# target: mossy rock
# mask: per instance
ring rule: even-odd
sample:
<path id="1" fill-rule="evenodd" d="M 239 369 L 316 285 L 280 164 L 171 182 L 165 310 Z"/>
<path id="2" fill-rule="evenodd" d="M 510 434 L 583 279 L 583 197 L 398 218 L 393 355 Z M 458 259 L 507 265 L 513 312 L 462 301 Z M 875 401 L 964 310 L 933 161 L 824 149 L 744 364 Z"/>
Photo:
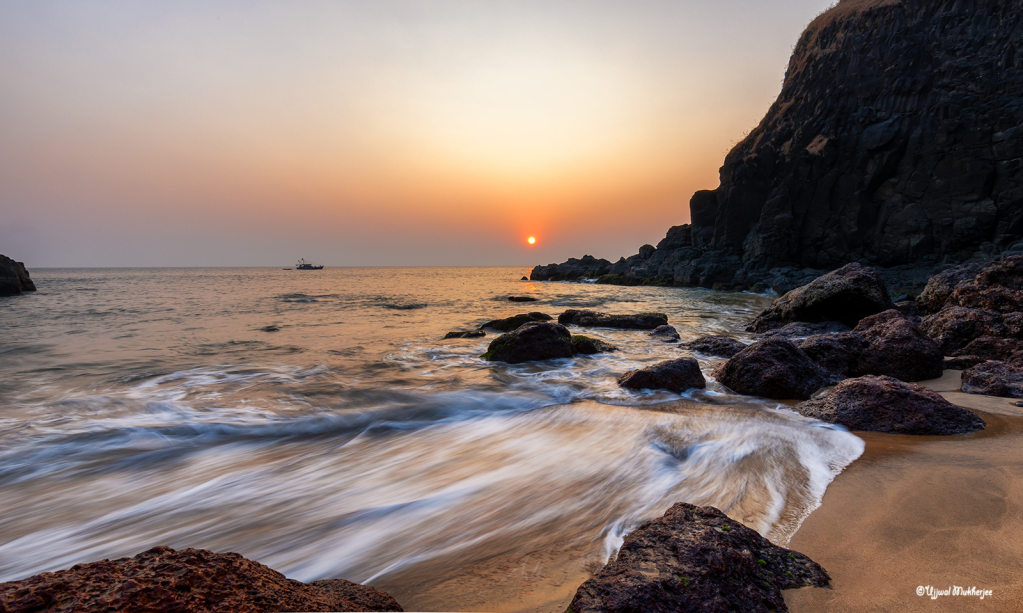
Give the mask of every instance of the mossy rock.
<path id="1" fill-rule="evenodd" d="M 573 335 L 571 338 L 572 349 L 579 354 L 590 355 L 598 353 L 604 353 L 616 351 L 617 347 L 602 340 L 582 335 Z"/>

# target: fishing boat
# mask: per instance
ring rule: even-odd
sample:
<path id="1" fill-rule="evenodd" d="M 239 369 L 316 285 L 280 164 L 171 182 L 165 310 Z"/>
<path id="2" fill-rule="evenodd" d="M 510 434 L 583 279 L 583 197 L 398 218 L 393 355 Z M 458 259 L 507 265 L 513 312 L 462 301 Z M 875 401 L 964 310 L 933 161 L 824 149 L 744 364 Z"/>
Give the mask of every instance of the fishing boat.
<path id="1" fill-rule="evenodd" d="M 320 270 L 325 267 L 322 265 L 317 265 L 307 262 L 303 259 L 300 259 L 296 265 L 295 270 Z"/>

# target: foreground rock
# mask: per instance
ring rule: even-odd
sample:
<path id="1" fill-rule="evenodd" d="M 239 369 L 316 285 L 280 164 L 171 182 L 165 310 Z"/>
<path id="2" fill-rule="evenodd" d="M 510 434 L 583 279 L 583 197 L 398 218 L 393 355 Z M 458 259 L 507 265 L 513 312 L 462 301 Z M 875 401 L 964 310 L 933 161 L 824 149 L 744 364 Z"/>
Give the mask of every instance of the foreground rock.
<path id="1" fill-rule="evenodd" d="M 698 362 L 693 358 L 679 358 L 658 363 L 649 367 L 629 372 L 619 378 L 618 384 L 623 387 L 638 389 L 664 389 L 678 393 L 694 388 L 702 389 L 706 387 L 706 381 L 702 374 Z"/>
<path id="2" fill-rule="evenodd" d="M 738 611 L 749 613 L 787 610 L 781 590 L 810 586 L 828 586 L 830 578 L 824 569 L 804 555 L 772 544 L 754 531 L 731 519 L 713 507 L 699 507 L 685 503 L 676 503 L 660 518 L 645 523 L 626 536 L 617 557 L 581 586 L 567 610 L 576 613 L 625 613 L 663 611 L 707 612 Z"/>
<path id="3" fill-rule="evenodd" d="M 815 391 L 834 382 L 835 376 L 817 364 L 788 340 L 771 338 L 758 341 L 745 348 L 715 370 L 712 376 L 719 382 L 738 393 L 777 399 L 809 399 Z"/>
<path id="4" fill-rule="evenodd" d="M 52 612 L 96 613 L 114 611 L 121 613 L 153 613 L 160 611 L 191 613 L 232 611 L 263 612 L 292 611 L 403 611 L 397 602 L 388 595 L 373 588 L 338 579 L 317 581 L 308 584 L 293 580 L 265 566 L 234 553 L 220 554 L 198 549 L 173 550 L 167 547 L 157 547 L 133 557 L 77 565 L 68 570 L 41 574 L 22 580 L 0 584 L 0 610 L 11 613 Z"/>
<path id="5" fill-rule="evenodd" d="M 799 413 L 831 423 L 840 424 L 852 430 L 858 430 L 917 435 L 948 435 L 968 433 L 985 428 L 983 420 L 972 412 L 953 405 L 937 393 L 917 384 L 907 383 L 888 376 L 866 376 L 842 381 L 825 396 L 798 404 L 793 409 Z"/>
<path id="6" fill-rule="evenodd" d="M 1016 334 L 1015 326 L 1011 320 L 1006 324 L 1007 317 L 998 313 L 977 309 L 961 307 L 953 305 L 944 308 L 938 313 L 923 318 L 920 325 L 922 330 L 937 343 L 945 355 L 954 355 L 974 340 L 981 337 L 1003 337 Z"/>
<path id="7" fill-rule="evenodd" d="M 560 324 L 541 322 L 531 322 L 523 325 L 508 333 L 503 334 L 491 342 L 486 353 L 481 356 L 484 360 L 505 362 L 510 364 L 558 358 L 572 357 L 574 353 L 569 330 Z"/>
<path id="8" fill-rule="evenodd" d="M 963 355 L 962 356 L 946 357 L 943 364 L 943 369 L 966 370 L 989 360 L 981 356 Z"/>
<path id="9" fill-rule="evenodd" d="M 869 344 L 866 338 L 860 334 L 849 332 L 813 335 L 795 343 L 810 359 L 830 372 L 846 377 L 852 377 L 858 375 L 860 357 Z"/>
<path id="10" fill-rule="evenodd" d="M 504 332 L 509 332 L 514 330 L 527 323 L 549 321 L 554 318 L 541 312 L 531 312 L 524 314 L 518 314 L 511 317 L 489 321 L 481 325 L 479 329 L 488 328 L 495 329 Z"/>
<path id="11" fill-rule="evenodd" d="M 746 344 L 726 336 L 716 335 L 701 337 L 693 341 L 681 344 L 680 347 L 687 350 L 711 356 L 725 358 L 730 358 L 748 346 Z"/>
<path id="12" fill-rule="evenodd" d="M 852 332 L 863 336 L 870 343 L 860 354 L 856 370 L 857 375 L 888 375 L 904 381 L 917 381 L 941 377 L 944 355 L 940 347 L 932 340 L 914 323 L 903 316 L 898 310 L 893 309 L 863 319 Z"/>
<path id="13" fill-rule="evenodd" d="M 617 347 L 602 340 L 582 335 L 573 335 L 571 338 L 571 344 L 574 352 L 578 354 L 589 355 L 617 351 Z"/>
<path id="14" fill-rule="evenodd" d="M 856 263 L 851 263 L 818 278 L 808 284 L 793 290 L 778 299 L 751 323 L 748 330 L 754 332 L 765 332 L 789 322 L 810 322 L 835 321 L 853 327 L 864 317 L 894 308 L 884 281 L 876 271 Z"/>
<path id="15" fill-rule="evenodd" d="M 17 262 L 5 256 L 0 255 L 0 296 L 18 295 L 24 292 L 31 291 L 36 291 L 36 287 L 31 279 L 27 270 L 22 262 Z"/>
<path id="16" fill-rule="evenodd" d="M 962 385 L 961 390 L 966 393 L 1013 398 L 1023 398 L 1023 369 L 1003 362 L 995 361 L 988 361 L 969 368 L 962 373 Z"/>
<path id="17" fill-rule="evenodd" d="M 667 325 L 657 326 L 650 334 L 651 337 L 666 343 L 672 343 L 680 341 L 680 336 L 677 330 L 673 326 Z"/>
<path id="18" fill-rule="evenodd" d="M 653 330 L 668 323 L 667 315 L 660 313 L 619 314 L 608 314 L 587 310 L 580 310 L 570 309 L 561 314 L 558 318 L 558 323 L 565 325 L 575 325 L 585 327 L 603 327 L 625 329 Z"/>

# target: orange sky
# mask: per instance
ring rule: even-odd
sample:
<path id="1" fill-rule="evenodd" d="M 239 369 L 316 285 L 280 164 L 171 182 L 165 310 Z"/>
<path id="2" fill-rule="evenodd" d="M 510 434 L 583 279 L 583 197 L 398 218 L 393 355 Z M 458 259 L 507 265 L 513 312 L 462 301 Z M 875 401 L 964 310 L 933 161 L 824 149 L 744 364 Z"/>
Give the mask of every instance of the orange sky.
<path id="1" fill-rule="evenodd" d="M 280 265 L 302 257 L 332 265 L 533 265 L 590 253 L 613 260 L 659 240 L 670 225 L 688 222 L 688 199 L 695 189 L 714 188 L 723 154 L 760 119 L 779 89 L 787 57 L 804 25 L 829 3 L 805 0 L 771 3 L 734 1 L 560 2 L 375 1 L 371 2 L 180 2 L 161 6 L 125 1 L 90 5 L 67 2 L 3 3 L 0 15 L 0 252 L 35 266 Z"/>

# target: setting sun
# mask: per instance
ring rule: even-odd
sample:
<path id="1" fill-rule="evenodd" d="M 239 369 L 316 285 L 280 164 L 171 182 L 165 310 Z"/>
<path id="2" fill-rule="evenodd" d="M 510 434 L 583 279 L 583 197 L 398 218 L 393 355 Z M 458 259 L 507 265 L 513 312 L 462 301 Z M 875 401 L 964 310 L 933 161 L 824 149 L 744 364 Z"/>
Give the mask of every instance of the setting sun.
<path id="1" fill-rule="evenodd" d="M 532 245 L 533 244 L 535 244 L 536 240 L 536 238 L 534 237 L 529 237 L 528 239 L 528 243 Z"/>

